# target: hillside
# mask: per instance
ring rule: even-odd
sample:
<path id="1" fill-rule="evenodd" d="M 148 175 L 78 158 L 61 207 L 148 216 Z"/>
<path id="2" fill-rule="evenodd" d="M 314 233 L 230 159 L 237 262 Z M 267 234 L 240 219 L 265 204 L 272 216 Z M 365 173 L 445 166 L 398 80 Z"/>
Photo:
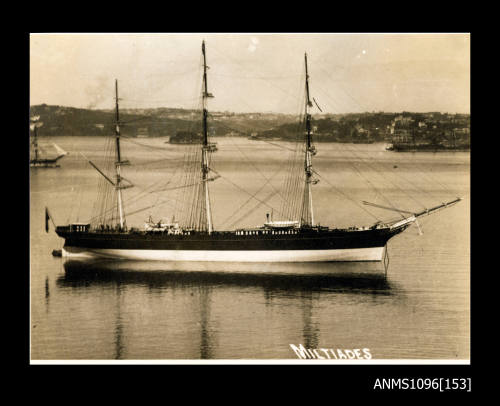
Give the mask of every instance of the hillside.
<path id="1" fill-rule="evenodd" d="M 355 143 L 390 142 L 400 144 L 444 146 L 461 148 L 470 146 L 470 115 L 433 112 L 425 113 L 398 113 L 374 112 L 372 113 L 328 114 L 315 115 L 312 120 L 313 140 L 317 142 L 351 142 Z M 156 108 L 152 109 L 120 109 L 121 132 L 126 137 L 169 137 L 175 142 L 186 143 L 186 134 L 200 134 L 202 130 L 201 111 L 171 108 Z M 267 113 L 249 113 L 209 112 L 208 128 L 210 136 L 245 136 L 253 139 L 296 140 L 298 135 L 304 134 L 304 124 L 298 123 L 298 117 L 291 115 Z M 92 110 L 42 104 L 30 107 L 30 116 L 40 116 L 40 121 L 43 125 L 39 132 L 39 136 L 89 136 L 110 135 L 114 133 L 115 114 L 114 110 Z"/>
<path id="2" fill-rule="evenodd" d="M 39 132 L 39 136 L 91 136 L 108 135 L 114 133 L 115 114 L 114 110 L 95 110 L 42 104 L 30 107 L 30 116 L 41 116 L 39 121 L 43 124 Z M 189 131 L 197 133 L 201 131 L 201 115 L 199 111 L 169 108 L 158 108 L 154 109 L 120 109 L 120 118 L 122 134 L 131 137 L 173 137 L 179 132 Z M 293 116 L 288 115 L 259 113 L 252 114 L 218 113 L 220 112 L 210 113 L 209 128 L 210 134 L 218 136 L 236 135 L 249 136 L 255 132 L 270 129 L 294 120 Z"/>
<path id="3" fill-rule="evenodd" d="M 462 148 L 470 146 L 470 115 L 464 114 L 452 114 L 435 112 L 425 113 L 391 113 L 380 112 L 376 113 L 356 113 L 340 115 L 323 115 L 312 119 L 313 134 L 313 140 L 319 142 L 338 142 L 359 143 L 386 142 L 410 144 L 414 146 L 421 145 L 428 145 L 455 148 Z M 304 134 L 304 130 L 296 124 L 286 123 L 277 127 L 259 132 L 253 136 L 257 139 L 295 140 L 298 134 Z"/>

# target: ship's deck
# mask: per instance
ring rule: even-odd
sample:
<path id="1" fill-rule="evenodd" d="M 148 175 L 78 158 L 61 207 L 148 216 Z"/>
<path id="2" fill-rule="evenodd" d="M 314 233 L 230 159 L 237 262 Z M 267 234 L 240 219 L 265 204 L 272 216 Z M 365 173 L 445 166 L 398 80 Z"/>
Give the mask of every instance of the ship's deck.
<path id="1" fill-rule="evenodd" d="M 262 227 L 258 228 L 245 228 L 233 230 L 218 230 L 210 232 L 188 229 L 180 229 L 177 233 L 170 230 L 143 230 L 133 227 L 129 229 L 107 228 L 89 228 L 79 232 L 77 228 L 70 226 L 58 226 L 56 230 L 62 233 L 81 234 L 114 235 L 145 235 L 152 236 L 156 235 L 187 236 L 210 236 L 211 238 L 236 236 L 241 237 L 264 236 L 271 236 L 314 235 L 337 234 L 354 233 L 372 230 L 380 230 L 389 229 L 390 226 L 377 224 L 373 226 L 341 228 L 332 228 L 321 226 L 294 228 L 286 228 L 282 229 Z"/>

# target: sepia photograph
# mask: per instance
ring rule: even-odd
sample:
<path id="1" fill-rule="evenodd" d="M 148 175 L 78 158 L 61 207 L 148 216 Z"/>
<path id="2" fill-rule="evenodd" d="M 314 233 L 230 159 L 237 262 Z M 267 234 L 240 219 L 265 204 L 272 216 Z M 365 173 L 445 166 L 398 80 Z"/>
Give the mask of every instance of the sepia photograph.
<path id="1" fill-rule="evenodd" d="M 437 364 L 470 365 L 470 142 L 470 33 L 29 33 L 29 160 L 29 363 L 34 364 L 233 364 L 350 365 Z"/>

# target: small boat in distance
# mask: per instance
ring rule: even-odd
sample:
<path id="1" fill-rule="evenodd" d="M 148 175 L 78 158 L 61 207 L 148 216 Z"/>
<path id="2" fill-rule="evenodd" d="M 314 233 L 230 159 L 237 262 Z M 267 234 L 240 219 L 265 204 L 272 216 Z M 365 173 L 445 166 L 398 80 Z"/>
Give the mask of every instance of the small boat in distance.
<path id="1" fill-rule="evenodd" d="M 65 240 L 62 255 L 66 257 L 126 259 L 139 260 L 246 262 L 320 262 L 343 261 L 381 261 L 385 258 L 387 241 L 417 222 L 417 218 L 431 213 L 459 202 L 459 198 L 416 213 L 376 205 L 380 208 L 397 211 L 402 218 L 388 222 L 380 222 L 362 227 L 334 228 L 317 224 L 314 216 L 312 186 L 318 183 L 317 173 L 313 168 L 312 158 L 317 152 L 313 142 L 313 130 L 310 111 L 313 105 L 310 99 L 307 54 L 305 54 L 305 112 L 302 117 L 298 134 L 300 146 L 297 150 L 294 169 L 288 173 L 288 178 L 285 182 L 285 210 L 281 211 L 280 220 L 275 221 L 268 217 L 263 226 L 230 230 L 216 230 L 213 224 L 211 210 L 212 204 L 209 192 L 209 183 L 222 176 L 211 167 L 212 155 L 216 150 L 209 141 L 207 99 L 214 96 L 207 90 L 207 73 L 205 41 L 202 45 L 203 68 L 202 101 L 202 135 L 199 143 L 201 151 L 186 160 L 188 167 L 185 188 L 190 187 L 183 208 L 186 216 L 177 222 L 173 220 L 169 223 L 155 222 L 150 218 L 141 229 L 127 226 L 124 208 L 122 191 L 134 185 L 122 176 L 122 166 L 131 164 L 122 157 L 120 149 L 120 131 L 118 81 L 115 82 L 115 93 L 116 117 L 114 154 L 109 159 L 114 159 L 114 174 L 106 174 L 92 162 L 88 161 L 104 178 L 101 183 L 109 188 L 100 194 L 106 198 L 99 214 L 86 223 L 72 223 L 56 227 L 56 234 Z M 46 229 L 50 217 L 46 211 Z"/>
<path id="2" fill-rule="evenodd" d="M 30 119 L 31 123 L 30 128 L 33 132 L 33 138 L 31 142 L 30 157 L 30 167 L 55 168 L 61 167 L 56 162 L 68 154 L 69 153 L 65 151 L 56 144 L 52 144 L 55 150 L 55 154 L 53 153 L 51 154 L 44 149 L 40 147 L 38 143 L 38 139 L 37 128 L 41 126 L 43 123 L 38 122 L 40 116 L 35 116 Z"/>

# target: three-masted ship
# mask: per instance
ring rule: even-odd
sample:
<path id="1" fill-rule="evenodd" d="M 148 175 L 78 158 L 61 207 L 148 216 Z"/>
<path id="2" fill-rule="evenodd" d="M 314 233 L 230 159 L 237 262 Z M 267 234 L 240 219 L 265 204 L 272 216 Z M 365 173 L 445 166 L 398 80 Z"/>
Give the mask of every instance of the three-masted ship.
<path id="1" fill-rule="evenodd" d="M 56 155 L 50 154 L 40 147 L 38 140 L 38 134 L 37 129 L 41 123 L 39 123 L 40 116 L 35 116 L 30 119 L 31 123 L 29 128 L 33 130 L 33 135 L 31 143 L 30 156 L 30 167 L 56 168 L 61 166 L 57 164 L 58 160 L 59 160 L 69 153 L 65 151 L 56 144 L 52 144 L 56 152 Z"/>
<path id="2" fill-rule="evenodd" d="M 174 221 L 167 223 L 148 221 L 143 229 L 128 228 L 123 205 L 122 190 L 134 186 L 122 176 L 122 167 L 130 163 L 123 159 L 120 148 L 120 127 L 118 85 L 116 81 L 116 114 L 114 179 L 103 172 L 93 162 L 88 161 L 114 190 L 117 216 L 115 225 L 104 224 L 76 223 L 56 227 L 56 233 L 65 240 L 62 256 L 115 258 L 141 260 L 191 261 L 282 262 L 367 261 L 382 261 L 384 250 L 389 239 L 402 232 L 415 222 L 417 218 L 458 202 L 459 198 L 418 213 L 410 213 L 399 220 L 388 223 L 379 222 L 366 227 L 332 228 L 316 224 L 314 215 L 312 186 L 317 182 L 313 168 L 313 157 L 317 151 L 313 144 L 310 108 L 314 106 L 310 99 L 307 53 L 305 57 L 305 128 L 301 203 L 299 218 L 289 218 L 276 221 L 270 218 L 260 227 L 221 231 L 215 229 L 212 220 L 209 184 L 219 176 L 210 167 L 211 156 L 217 149 L 208 141 L 208 120 L 207 99 L 214 96 L 208 92 L 205 42 L 202 46 L 203 68 L 202 101 L 202 127 L 201 160 L 198 164 L 198 186 L 192 198 L 194 209 L 191 216 L 196 226 L 183 227 Z"/>

